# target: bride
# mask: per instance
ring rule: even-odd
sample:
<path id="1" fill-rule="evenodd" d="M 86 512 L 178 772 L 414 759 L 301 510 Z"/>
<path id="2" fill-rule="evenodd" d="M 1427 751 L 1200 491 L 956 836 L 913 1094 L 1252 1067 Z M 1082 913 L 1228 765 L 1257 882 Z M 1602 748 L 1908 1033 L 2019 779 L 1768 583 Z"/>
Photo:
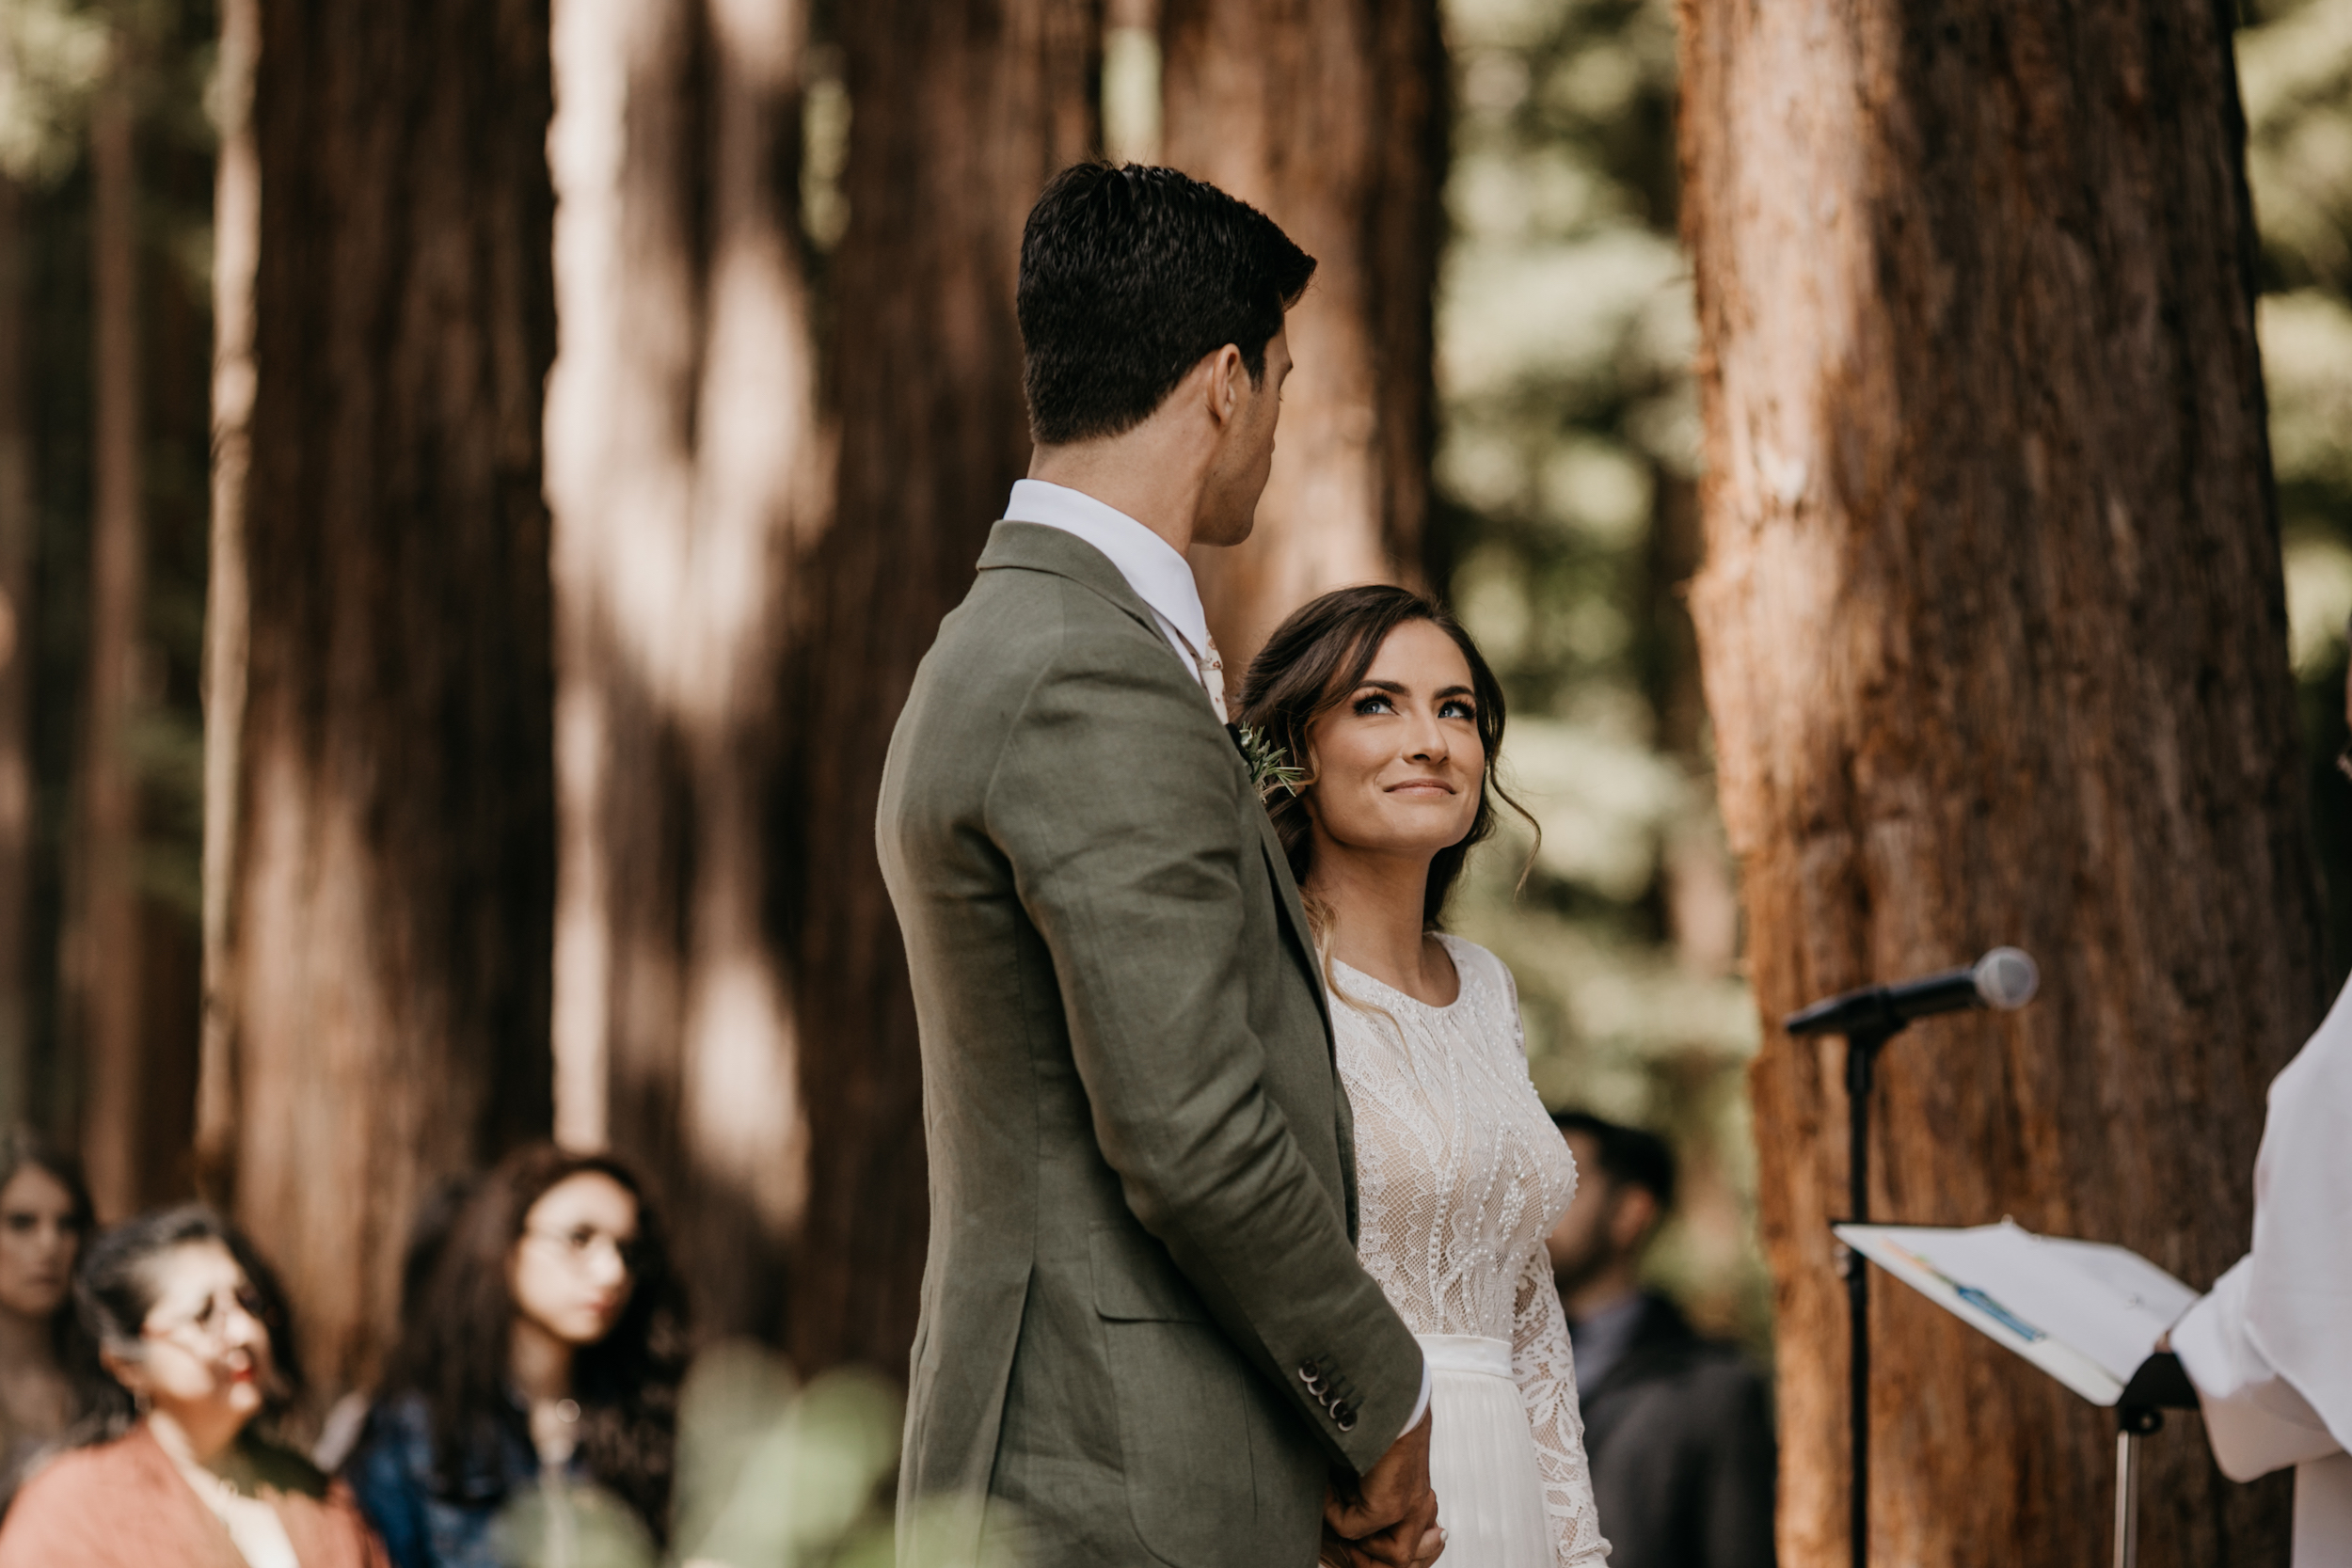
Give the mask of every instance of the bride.
<path id="1" fill-rule="evenodd" d="M 1436 927 L 1469 850 L 1493 830 L 1503 708 L 1497 682 L 1463 629 L 1431 602 L 1395 587 L 1361 587 L 1327 594 L 1290 616 L 1249 667 L 1239 721 L 1295 772 L 1265 771 L 1266 799 L 1317 937 L 1332 1009 L 1339 1070 L 1353 1109 L 1362 1263 L 1421 1340 L 1432 1377 L 1431 1481 L 1438 1500 L 1447 1568 L 1597 1568 L 1609 1550 L 1597 1527 L 1565 1324 L 1543 1245 L 1575 1190 L 1574 1164 L 1528 1080 L 1514 979 L 1493 954 Z M 1362 1561 L 1334 1536 L 1326 1542 L 1327 1561 Z"/>

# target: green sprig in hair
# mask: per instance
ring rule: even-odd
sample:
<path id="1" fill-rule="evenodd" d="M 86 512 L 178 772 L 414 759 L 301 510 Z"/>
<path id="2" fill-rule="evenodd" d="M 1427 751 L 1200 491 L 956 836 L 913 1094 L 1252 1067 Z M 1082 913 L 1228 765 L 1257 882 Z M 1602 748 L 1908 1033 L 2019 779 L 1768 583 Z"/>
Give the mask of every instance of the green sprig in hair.
<path id="1" fill-rule="evenodd" d="M 1307 770 L 1293 764 L 1285 749 L 1278 742 L 1251 727 L 1244 725 L 1235 727 L 1236 739 L 1248 768 L 1251 782 L 1263 798 L 1270 798 L 1277 787 L 1295 796 L 1307 781 Z"/>

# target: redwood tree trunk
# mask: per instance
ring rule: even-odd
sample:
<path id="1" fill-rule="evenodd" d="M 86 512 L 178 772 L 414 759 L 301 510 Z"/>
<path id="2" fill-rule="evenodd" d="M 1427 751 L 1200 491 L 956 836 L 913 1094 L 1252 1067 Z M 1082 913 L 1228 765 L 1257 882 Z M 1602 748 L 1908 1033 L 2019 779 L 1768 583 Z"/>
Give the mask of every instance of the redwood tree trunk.
<path id="1" fill-rule="evenodd" d="M 809 1147 L 809 1206 L 789 1305 L 790 1344 L 803 1370 L 862 1359 L 901 1375 L 914 1323 L 928 1212 L 916 1031 L 898 932 L 875 856 L 872 831 L 883 752 L 916 664 L 972 580 L 975 561 L 1029 453 L 1013 301 L 1020 231 L 1028 209 L 1054 172 L 1088 154 L 1095 141 L 1100 17 L 1096 0 L 879 0 L 840 12 L 852 119 L 846 183 L 851 218 L 833 262 L 834 352 L 841 434 L 835 516 L 813 566 L 799 820 L 808 824 L 800 995 Z"/>
<path id="2" fill-rule="evenodd" d="M 1277 454 L 1253 540 L 1234 549 L 1200 548 L 1192 560 L 1232 683 L 1281 617 L 1316 594 L 1352 582 L 1419 579 L 1433 430 L 1432 302 L 1443 221 L 1438 200 L 1445 161 L 1445 55 L 1435 0 L 1163 0 L 1165 161 L 1260 207 L 1319 261 L 1311 290 L 1287 324 L 1295 370 L 1286 388 Z"/>
<path id="3" fill-rule="evenodd" d="M 127 28 L 117 27 L 109 68 L 91 110 L 90 144 L 94 432 L 87 678 L 77 785 L 76 839 L 64 971 L 83 1062 L 83 1152 L 99 1213 L 112 1222 L 138 1208 L 143 1145 L 139 1135 L 144 1087 L 138 865 L 138 778 L 131 748 L 144 583 L 143 381 L 139 329 L 140 223 L 135 147 L 135 60 Z"/>
<path id="4" fill-rule="evenodd" d="M 560 0 L 555 9 L 557 254 L 561 336 L 548 405 L 548 492 L 554 507 L 562 827 L 556 944 L 557 1128 L 569 1145 L 615 1147 L 659 1178 L 705 1326 L 732 1333 L 776 1330 L 784 1251 L 804 1203 L 805 1175 L 787 933 L 774 916 L 794 846 L 775 816 L 793 705 L 785 682 L 797 562 L 825 500 L 796 211 L 803 9 L 675 0 Z"/>
<path id="5" fill-rule="evenodd" d="M 235 191 L 236 122 L 220 188 L 224 257 L 251 256 L 249 421 L 217 475 L 207 776 L 223 792 L 209 819 L 210 914 L 203 1145 L 210 1178 L 288 1276 L 324 1393 L 365 1383 L 393 1323 L 401 1255 L 416 1200 L 437 1179 L 547 1129 L 553 815 L 548 534 L 540 491 L 541 385 L 552 354 L 547 15 L 537 0 L 425 0 L 411 6 L 332 6 L 310 0 L 231 0 L 223 44 L 256 48 L 249 191 Z M 239 375 L 238 310 L 225 309 L 219 385 Z"/>
<path id="6" fill-rule="evenodd" d="M 1897 1040 L 1883 1058 L 1871 1201 L 1878 1216 L 1947 1226 L 1998 1221 L 2129 1245 L 2201 1289 L 2246 1249 L 2264 1088 L 2319 1015 L 2321 923 L 2304 820 L 2249 277 L 2252 247 L 2226 8 L 2186 0 L 2097 0 L 2085 4 L 1684 0 L 1684 214 L 1698 277 L 1707 448 L 1706 563 L 1694 598 L 1727 827 L 1742 865 L 1765 1047 L 1753 1070 L 1766 1246 L 1777 1284 L 1784 1562 L 1845 1560 L 1845 1306 L 1826 1223 L 1844 1210 L 1842 1047 L 1786 1037 L 1776 1021 L 1816 995 L 1948 965 L 2010 941 L 2042 960 L 2042 996 L 2021 1015 L 1937 1021 Z M 1933 1565 L 2099 1560 L 2109 1548 L 2113 1421 L 1908 1291 L 1875 1290 L 1872 1560 Z M 2140 1560 L 2149 1566 L 2280 1561 L 2284 1485 L 2236 1488 L 2218 1478 L 2193 1417 L 2147 1445 Z"/>

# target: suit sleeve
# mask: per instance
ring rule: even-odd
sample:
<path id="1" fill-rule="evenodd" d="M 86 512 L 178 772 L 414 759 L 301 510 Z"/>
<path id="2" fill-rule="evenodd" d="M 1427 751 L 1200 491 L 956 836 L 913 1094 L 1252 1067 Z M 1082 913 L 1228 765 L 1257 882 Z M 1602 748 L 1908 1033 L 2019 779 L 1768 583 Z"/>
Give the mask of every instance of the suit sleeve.
<path id="1" fill-rule="evenodd" d="M 1243 857 L 1263 852 L 1240 832 L 1248 781 L 1200 693 L 1157 648 L 1089 648 L 1083 668 L 1062 660 L 1040 676 L 1008 736 L 987 792 L 986 829 L 1011 864 L 1019 899 L 1051 953 L 1078 1071 L 1089 1096 L 1097 1141 L 1138 1222 L 1163 1243 L 1224 1328 L 1340 1460 L 1360 1474 L 1402 1432 L 1422 1386 L 1420 1347 L 1359 1263 L 1340 1206 L 1309 1164 L 1280 1109 L 1263 1089 L 1266 1051 L 1248 1022 L 1245 993 Z M 1301 1371 L 1311 1371 L 1331 1406 L 1314 1399 Z"/>

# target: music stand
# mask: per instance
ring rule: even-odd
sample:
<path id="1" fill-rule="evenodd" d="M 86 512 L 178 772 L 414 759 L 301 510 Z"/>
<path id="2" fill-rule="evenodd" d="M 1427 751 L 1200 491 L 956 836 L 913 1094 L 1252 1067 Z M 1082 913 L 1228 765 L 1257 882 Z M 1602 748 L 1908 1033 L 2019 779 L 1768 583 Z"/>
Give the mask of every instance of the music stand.
<path id="1" fill-rule="evenodd" d="M 2113 1568 L 2136 1568 L 2137 1543 L 2137 1509 L 2138 1482 L 2137 1449 L 2141 1438 L 2162 1429 L 2166 1408 L 2196 1408 L 2197 1395 L 2176 1355 L 2167 1351 L 2150 1355 L 2131 1378 L 2115 1408 L 2117 1420 L 2117 1477 Z"/>
<path id="2" fill-rule="evenodd" d="M 2007 1221 L 1967 1228 L 1836 1225 L 1853 1266 L 1874 1263 L 2090 1402 L 2114 1411 L 2117 1437 L 2114 1568 L 2132 1568 L 2137 1558 L 2138 1443 L 2163 1426 L 2165 1409 L 2195 1407 L 2196 1394 L 2175 1355 L 2147 1349 L 2198 1297 L 2194 1290 L 2126 1248 L 2063 1238 L 2039 1237 Z"/>

